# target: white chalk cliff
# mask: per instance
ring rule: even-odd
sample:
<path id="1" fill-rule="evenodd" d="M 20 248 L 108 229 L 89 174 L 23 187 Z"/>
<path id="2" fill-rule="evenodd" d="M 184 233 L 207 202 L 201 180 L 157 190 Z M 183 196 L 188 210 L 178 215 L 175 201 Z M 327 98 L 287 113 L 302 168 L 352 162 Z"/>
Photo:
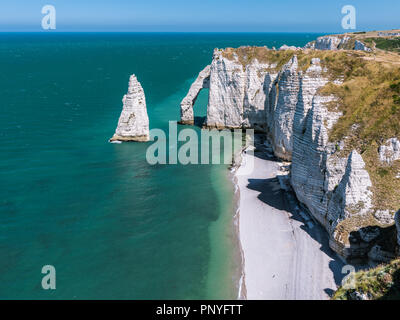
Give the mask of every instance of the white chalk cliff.
<path id="1" fill-rule="evenodd" d="M 306 48 L 310 48 L 318 50 L 338 50 L 340 46 L 344 45 L 351 38 L 345 37 L 343 38 L 335 36 L 321 36 L 323 37 L 319 37 L 314 41 L 309 43 L 304 47 Z"/>
<path id="2" fill-rule="evenodd" d="M 228 58 L 221 49 L 215 49 L 210 69 L 198 78 L 188 93 L 189 101 L 184 103 L 183 122 L 193 118 L 193 99 L 204 86 L 204 79 L 209 76 L 209 98 L 207 112 L 206 128 L 253 128 L 262 130 L 268 134 L 276 156 L 291 162 L 291 185 L 299 201 L 305 205 L 313 217 L 323 225 L 330 235 L 330 246 L 343 257 L 350 258 L 367 255 L 373 244 L 374 237 L 360 236 L 359 241 L 350 243 L 350 232 L 360 232 L 355 225 L 346 226 L 347 221 L 367 219 L 372 213 L 372 183 L 361 155 L 355 150 L 346 155 L 341 154 L 337 145 L 329 141 L 328 133 L 342 114 L 327 107 L 330 102 L 336 101 L 337 97 L 318 94 L 319 90 L 332 80 L 328 79 L 319 59 L 314 57 L 306 69 L 300 68 L 296 51 L 290 60 L 282 66 L 278 67 L 277 63 L 259 62 L 256 57 L 244 65 L 236 54 Z M 398 140 L 392 140 L 382 147 L 381 156 L 382 161 L 390 161 L 399 157 Z M 346 38 L 336 39 L 324 37 L 316 41 L 316 48 L 337 49 Z M 341 79 L 336 79 L 334 83 L 340 83 Z"/>
<path id="3" fill-rule="evenodd" d="M 266 94 L 275 79 L 276 74 L 272 74 L 266 71 L 273 66 L 267 64 L 263 64 L 255 60 L 244 68 L 236 61 L 232 61 L 223 57 L 221 50 L 215 50 L 210 72 L 210 87 L 206 126 L 213 128 L 247 128 L 261 126 L 265 126 L 266 113 L 264 104 L 266 99 Z"/>
<path id="4" fill-rule="evenodd" d="M 149 141 L 149 120 L 147 112 L 145 96 L 144 91 L 140 83 L 137 79 L 135 75 L 131 75 L 127 94 L 123 98 L 123 107 L 115 133 L 109 142 L 122 141 L 133 141 L 142 142 Z"/>

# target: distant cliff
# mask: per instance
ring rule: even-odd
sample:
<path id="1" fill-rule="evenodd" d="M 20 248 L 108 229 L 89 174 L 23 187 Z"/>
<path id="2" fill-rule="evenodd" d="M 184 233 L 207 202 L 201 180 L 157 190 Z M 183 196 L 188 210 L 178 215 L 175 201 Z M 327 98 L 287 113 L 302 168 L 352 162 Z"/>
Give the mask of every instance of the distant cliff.
<path id="1" fill-rule="evenodd" d="M 308 48 L 319 50 L 357 50 L 371 52 L 373 51 L 373 48 L 369 46 L 362 41 L 357 39 L 354 35 L 332 35 L 320 37 L 316 40 L 309 43 L 305 46 L 306 50 Z"/>
<path id="2" fill-rule="evenodd" d="M 358 50 L 370 52 L 377 51 L 383 51 L 400 53 L 400 30 L 391 30 L 382 32 L 378 31 L 364 32 L 358 32 L 342 34 L 330 35 L 320 37 L 306 45 L 305 48 L 309 48 L 321 50 Z"/>
<path id="3" fill-rule="evenodd" d="M 388 261 L 394 257 L 395 241 L 394 213 L 400 208 L 400 154 L 399 147 L 400 127 L 400 57 L 364 51 L 336 50 L 347 41 L 343 36 L 335 40 L 325 38 L 308 45 L 304 49 L 270 50 L 265 47 L 248 47 L 215 49 L 211 65 L 202 71 L 181 105 L 182 123 L 193 123 L 193 104 L 201 89 L 209 88 L 206 128 L 254 128 L 268 134 L 276 156 L 291 162 L 291 185 L 300 202 L 306 206 L 313 217 L 323 225 L 329 234 L 331 248 L 347 259 L 369 258 L 379 261 Z M 360 45 L 354 41 L 349 48 Z M 334 50 L 313 50 L 318 48 Z"/>

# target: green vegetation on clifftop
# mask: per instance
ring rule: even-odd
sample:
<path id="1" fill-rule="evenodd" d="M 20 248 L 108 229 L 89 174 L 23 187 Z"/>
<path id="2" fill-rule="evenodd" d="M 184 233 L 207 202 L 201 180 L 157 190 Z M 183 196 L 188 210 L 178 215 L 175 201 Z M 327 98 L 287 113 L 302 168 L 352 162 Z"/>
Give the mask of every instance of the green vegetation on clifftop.
<path id="1" fill-rule="evenodd" d="M 366 299 L 375 300 L 379 299 L 386 300 L 400 300 L 400 258 L 399 260 L 395 260 L 386 265 L 382 265 L 372 269 L 364 271 L 360 271 L 354 274 L 354 277 L 349 277 L 345 284 L 336 291 L 332 299 L 335 300 L 354 300 L 356 295 L 362 296 Z"/>

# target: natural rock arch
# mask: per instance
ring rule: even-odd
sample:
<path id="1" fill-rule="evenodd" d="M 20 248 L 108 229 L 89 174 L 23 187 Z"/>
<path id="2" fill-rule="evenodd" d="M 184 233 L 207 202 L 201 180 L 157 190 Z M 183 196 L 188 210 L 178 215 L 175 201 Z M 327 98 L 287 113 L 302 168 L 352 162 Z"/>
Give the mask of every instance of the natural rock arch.
<path id="1" fill-rule="evenodd" d="M 180 123 L 183 124 L 194 125 L 194 114 L 193 107 L 199 94 L 201 90 L 205 88 L 209 89 L 210 79 L 210 70 L 212 66 L 208 65 L 200 72 L 197 78 L 190 88 L 188 93 L 181 103 L 181 119 Z"/>

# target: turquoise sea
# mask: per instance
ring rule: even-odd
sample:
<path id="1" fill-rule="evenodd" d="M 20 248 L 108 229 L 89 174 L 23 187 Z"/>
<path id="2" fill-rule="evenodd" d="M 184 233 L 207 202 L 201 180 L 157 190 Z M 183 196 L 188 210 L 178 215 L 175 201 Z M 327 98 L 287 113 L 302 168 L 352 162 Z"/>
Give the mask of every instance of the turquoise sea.
<path id="1" fill-rule="evenodd" d="M 256 45 L 279 46 L 284 44 L 301 46 L 315 38 L 316 34 L 174 33 L 2 33 L 0 40 L 0 299 L 233 299 L 237 297 L 239 265 L 233 222 L 234 209 L 233 190 L 226 165 L 148 165 L 144 155 L 149 143 L 111 144 L 107 142 L 114 132 L 122 106 L 121 99 L 127 90 L 129 75 L 135 72 L 145 91 L 151 128 L 168 129 L 168 120 L 179 120 L 179 104 L 200 70 L 211 62 L 213 47 Z M 53 265 L 56 269 L 56 290 L 42 290 L 43 265 Z M 202 92 L 196 104 L 196 116 L 205 116 L 208 92 Z"/>

